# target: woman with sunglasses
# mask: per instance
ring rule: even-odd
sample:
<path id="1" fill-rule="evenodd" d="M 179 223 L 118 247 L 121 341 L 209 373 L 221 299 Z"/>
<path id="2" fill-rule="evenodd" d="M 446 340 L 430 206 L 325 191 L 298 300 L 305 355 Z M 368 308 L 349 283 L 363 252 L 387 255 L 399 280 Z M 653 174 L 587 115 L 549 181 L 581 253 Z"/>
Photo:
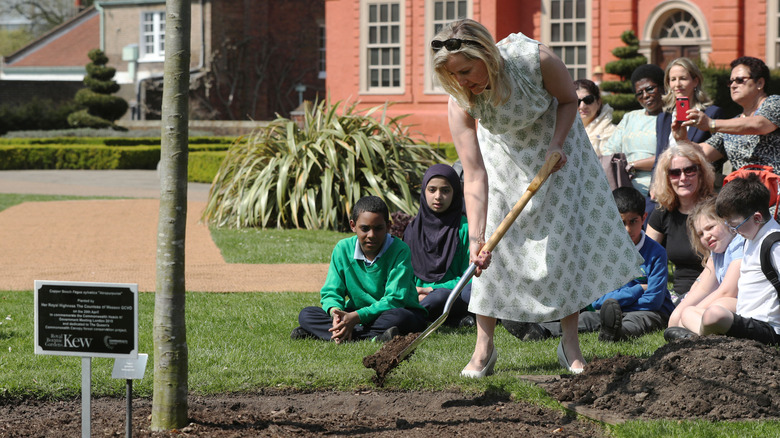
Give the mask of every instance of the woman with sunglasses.
<path id="1" fill-rule="evenodd" d="M 611 136 L 616 129 L 616 125 L 612 123 L 613 110 L 610 105 L 602 102 L 598 85 L 587 79 L 580 79 L 573 82 L 577 93 L 578 111 L 589 139 L 597 155 L 602 155 L 601 150 L 601 144 L 606 142 Z"/>
<path id="2" fill-rule="evenodd" d="M 447 24 L 431 43 L 436 78 L 449 95 L 448 116 L 453 140 L 464 170 L 464 191 L 468 221 L 470 260 L 478 266 L 473 282 L 469 310 L 477 315 L 477 342 L 471 359 L 461 373 L 464 377 L 482 377 L 492 373 L 497 357 L 493 339 L 497 318 L 527 322 L 561 320 L 563 335 L 557 350 L 559 363 L 570 372 L 581 372 L 585 364 L 577 334 L 578 312 L 605 292 L 621 286 L 638 275 L 641 259 L 624 228 L 599 162 L 577 117 L 577 96 L 567 68 L 551 49 L 521 34 L 513 34 L 497 43 L 485 27 L 473 20 L 462 20 Z M 540 189 L 490 255 L 482 251 L 487 231 L 492 233 L 524 192 L 549 155 L 554 152 L 562 154 L 554 173 Z"/>
<path id="3" fill-rule="evenodd" d="M 697 146 L 687 143 L 681 143 L 670 147 L 660 155 L 653 177 L 653 192 L 659 207 L 653 210 L 648 221 L 646 234 L 666 248 L 668 260 L 675 265 L 673 285 L 675 305 L 684 297 L 702 271 L 701 256 L 697 254 L 691 244 L 686 223 L 688 216 L 693 210 L 695 205 L 700 201 L 714 195 L 714 170 Z"/>
<path id="4" fill-rule="evenodd" d="M 625 114 L 610 139 L 602 148 L 604 155 L 608 155 L 616 153 L 624 153 L 631 167 L 637 171 L 632 181 L 633 186 L 646 197 L 648 206 L 648 214 L 653 207 L 649 199 L 649 190 L 657 143 L 657 135 L 656 131 L 657 117 L 663 110 L 663 102 L 662 97 L 664 93 L 663 85 L 664 71 L 655 64 L 645 64 L 637 68 L 632 74 L 631 79 L 636 97 L 642 108 Z"/>
<path id="5" fill-rule="evenodd" d="M 767 96 L 767 87 L 769 80 L 769 70 L 765 63 L 759 59 L 751 57 L 741 57 L 731 62 L 729 85 L 732 100 L 743 108 L 743 113 L 732 119 L 714 119 L 701 110 L 693 109 L 688 111 L 688 121 L 683 123 L 675 122 L 673 129 L 678 142 L 691 140 L 684 128 L 695 127 L 701 130 L 707 130 L 714 135 L 705 142 L 699 143 L 708 161 L 713 162 L 725 157 L 730 161 L 734 169 L 750 164 L 773 166 L 776 173 L 780 171 L 780 126 L 780 95 Z"/>
<path id="6" fill-rule="evenodd" d="M 689 109 L 693 109 L 704 114 L 711 119 L 719 119 L 723 117 L 723 112 L 721 108 L 712 104 L 711 100 L 702 87 L 704 79 L 700 70 L 693 61 L 688 58 L 682 57 L 674 60 L 668 64 L 665 72 L 664 81 L 667 91 L 663 97 L 664 111 L 658 116 L 656 130 L 658 134 L 657 139 L 656 157 L 660 156 L 663 151 L 669 146 L 676 143 L 671 130 L 673 120 L 681 119 L 689 113 L 681 116 L 676 114 L 677 98 L 684 98 L 688 101 L 687 105 Z M 687 130 L 687 136 L 690 141 L 700 143 L 709 139 L 712 134 L 708 129 L 700 129 L 695 126 L 689 126 Z"/>

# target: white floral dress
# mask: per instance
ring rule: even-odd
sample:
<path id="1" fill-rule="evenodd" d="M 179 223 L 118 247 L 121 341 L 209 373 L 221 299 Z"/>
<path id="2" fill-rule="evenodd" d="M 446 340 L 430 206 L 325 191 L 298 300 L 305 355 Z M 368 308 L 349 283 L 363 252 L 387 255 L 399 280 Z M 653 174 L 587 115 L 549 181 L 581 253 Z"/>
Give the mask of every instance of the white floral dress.
<path id="1" fill-rule="evenodd" d="M 580 119 L 577 117 L 563 147 L 569 161 L 561 170 L 553 174 L 534 196 L 494 250 L 491 265 L 480 277 L 474 279 L 469 310 L 477 314 L 518 321 L 537 322 L 559 319 L 582 309 L 599 297 L 641 275 L 640 267 L 642 260 L 623 225 L 606 179 Z M 489 196 L 486 234 L 490 235 L 520 198 L 542 165 L 555 128 L 557 102 L 544 88 L 541 75 L 538 43 L 520 34 L 512 34 L 498 44 L 513 84 L 511 99 L 501 107 L 493 107 L 480 98 L 469 113 L 479 121 L 478 138 L 489 179 Z"/>

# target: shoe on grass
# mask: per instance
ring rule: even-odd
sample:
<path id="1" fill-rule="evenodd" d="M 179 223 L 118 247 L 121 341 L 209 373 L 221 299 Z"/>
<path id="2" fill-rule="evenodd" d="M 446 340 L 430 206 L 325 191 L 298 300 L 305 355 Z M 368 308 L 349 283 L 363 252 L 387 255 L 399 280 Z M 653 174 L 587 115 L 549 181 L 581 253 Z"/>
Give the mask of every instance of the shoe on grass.
<path id="1" fill-rule="evenodd" d="M 290 336 L 292 340 L 297 340 L 304 339 L 315 338 L 315 336 L 301 327 L 299 326 L 295 328 L 292 331 Z"/>
<path id="2" fill-rule="evenodd" d="M 623 338 L 622 321 L 623 315 L 622 310 L 616 299 L 608 299 L 603 304 L 600 310 L 600 316 L 601 324 L 598 339 L 603 342 L 615 342 L 620 340 Z"/>
<path id="3" fill-rule="evenodd" d="M 392 326 L 386 330 L 380 335 L 373 338 L 372 341 L 383 342 L 388 342 L 400 334 L 399 330 L 396 326 Z"/>
<path id="4" fill-rule="evenodd" d="M 676 327 L 670 327 L 664 330 L 663 336 L 666 341 L 669 342 L 680 339 L 686 339 L 691 338 L 697 336 L 695 332 L 683 327 Z"/>
<path id="5" fill-rule="evenodd" d="M 476 324 L 475 317 L 471 315 L 467 315 L 460 319 L 458 323 L 458 328 L 467 328 L 474 327 Z"/>
<path id="6" fill-rule="evenodd" d="M 530 323 L 507 320 L 502 320 L 502 324 L 507 331 L 517 338 L 523 341 L 536 341 L 546 339 L 550 337 L 549 333 L 540 325 L 536 323 Z"/>

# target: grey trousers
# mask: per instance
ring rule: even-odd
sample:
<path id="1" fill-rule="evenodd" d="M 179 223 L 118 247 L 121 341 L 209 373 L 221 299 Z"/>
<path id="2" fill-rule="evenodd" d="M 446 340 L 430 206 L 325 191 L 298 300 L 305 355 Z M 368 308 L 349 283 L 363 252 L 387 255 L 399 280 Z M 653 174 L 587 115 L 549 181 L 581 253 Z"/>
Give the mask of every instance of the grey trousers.
<path id="1" fill-rule="evenodd" d="M 624 337 L 638 337 L 650 332 L 666 328 L 668 321 L 668 317 L 653 311 L 634 311 L 623 313 L 622 325 Z M 601 324 L 599 311 L 587 311 L 579 314 L 578 332 L 582 333 L 589 332 L 596 332 L 600 330 Z M 539 324 L 550 337 L 559 337 L 562 335 L 561 324 L 557 321 L 553 321 Z"/>

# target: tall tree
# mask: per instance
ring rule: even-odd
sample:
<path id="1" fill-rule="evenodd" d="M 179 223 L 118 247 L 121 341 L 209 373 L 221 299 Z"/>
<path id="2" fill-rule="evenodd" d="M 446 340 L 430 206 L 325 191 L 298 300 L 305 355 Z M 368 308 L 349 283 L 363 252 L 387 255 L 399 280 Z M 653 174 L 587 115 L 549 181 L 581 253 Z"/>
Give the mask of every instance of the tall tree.
<path id="1" fill-rule="evenodd" d="M 188 349 L 186 339 L 185 308 L 185 245 L 187 202 L 188 130 L 188 102 L 190 51 L 191 8 L 189 0 L 166 0 L 166 25 L 162 112 L 160 177 L 161 189 L 158 226 L 156 291 L 153 334 L 154 344 L 154 385 L 151 429 L 158 431 L 182 428 L 188 423 Z"/>

